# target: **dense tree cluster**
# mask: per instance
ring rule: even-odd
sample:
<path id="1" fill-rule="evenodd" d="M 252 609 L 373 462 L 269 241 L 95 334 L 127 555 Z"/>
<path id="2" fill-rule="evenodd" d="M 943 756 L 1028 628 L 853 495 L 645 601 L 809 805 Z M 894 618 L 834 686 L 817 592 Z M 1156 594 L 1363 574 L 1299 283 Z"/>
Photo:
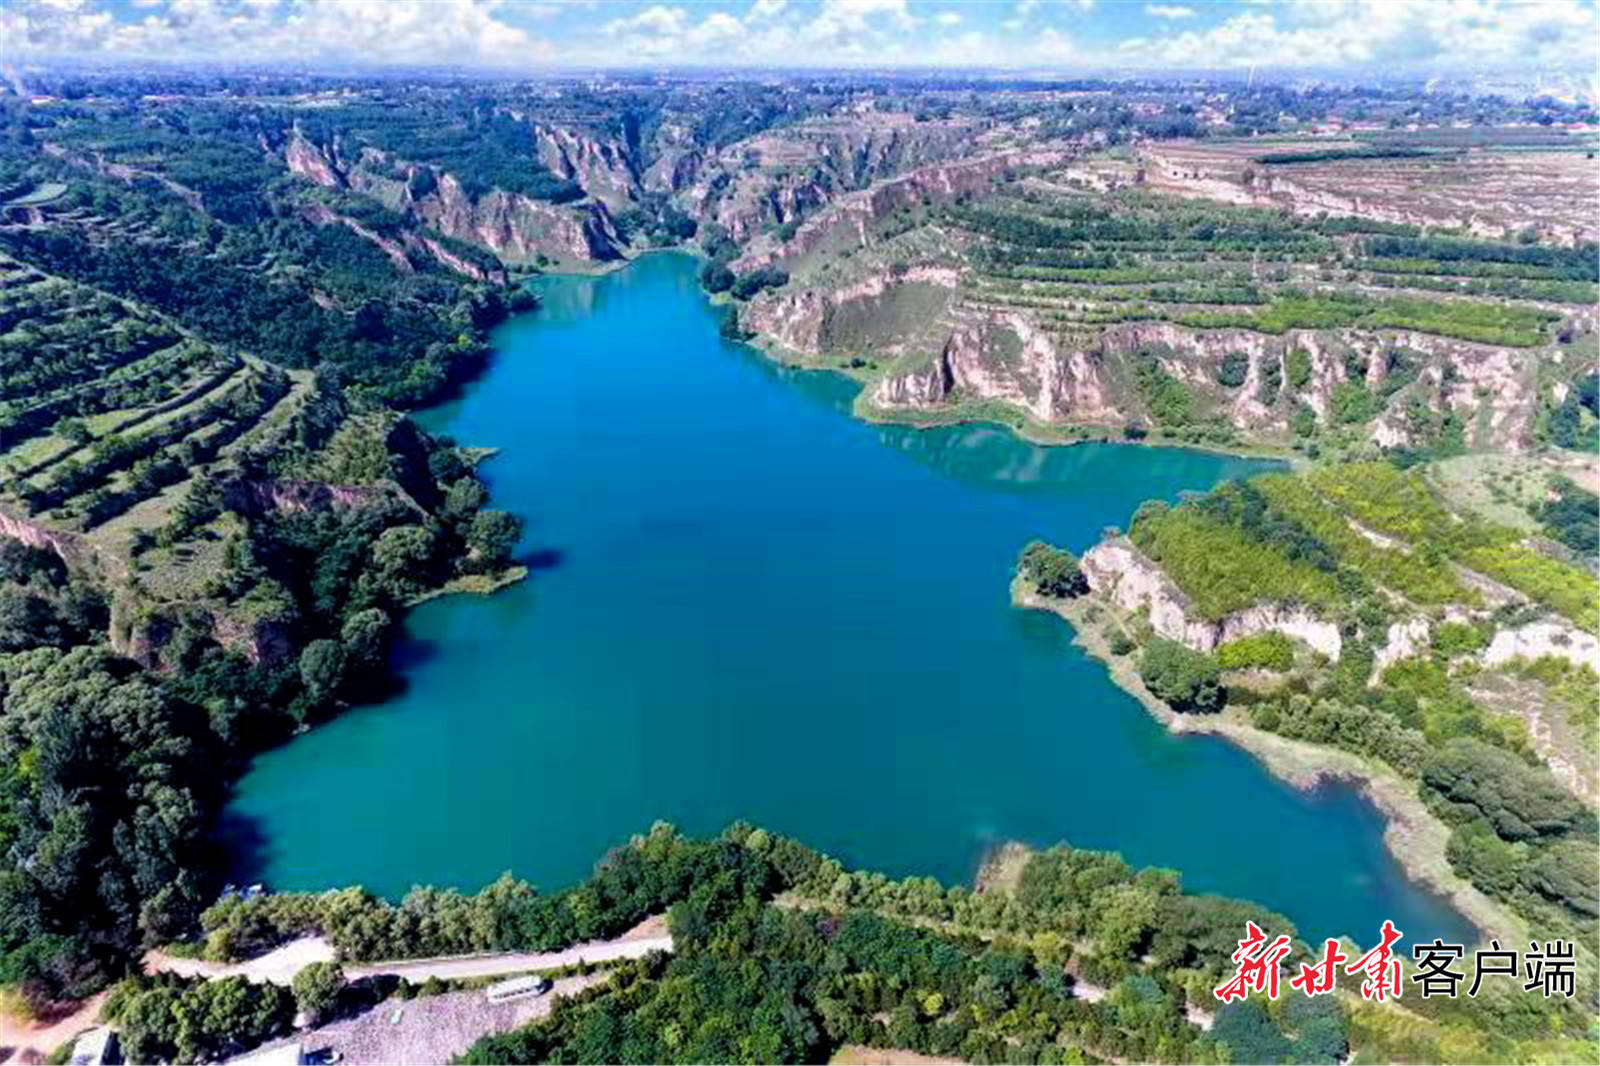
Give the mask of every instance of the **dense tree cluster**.
<path id="1" fill-rule="evenodd" d="M 1140 677 L 1153 694 L 1178 711 L 1200 713 L 1220 711 L 1224 702 L 1220 679 L 1220 669 L 1216 658 L 1172 640 L 1156 637 L 1147 643 L 1139 663 Z"/>
<path id="2" fill-rule="evenodd" d="M 1036 540 L 1025 546 L 1019 560 L 1019 573 L 1043 595 L 1056 598 L 1065 598 L 1080 595 L 1088 590 L 1088 584 L 1076 557 L 1070 552 Z"/>
<path id="3" fill-rule="evenodd" d="M 108 999 L 102 1011 L 106 1019 L 116 1025 L 125 1061 L 142 1063 L 219 1061 L 291 1031 L 297 998 L 288 989 L 270 982 L 252 983 L 240 975 L 212 980 L 201 978 L 184 979 L 169 974 L 151 977 L 137 976 L 121 984 Z"/>
<path id="4" fill-rule="evenodd" d="M 1536 509 L 1536 516 L 1550 536 L 1581 556 L 1592 558 L 1600 553 L 1600 497 L 1579 487 L 1569 479 L 1561 478 L 1555 484 L 1553 497 L 1542 501 Z"/>

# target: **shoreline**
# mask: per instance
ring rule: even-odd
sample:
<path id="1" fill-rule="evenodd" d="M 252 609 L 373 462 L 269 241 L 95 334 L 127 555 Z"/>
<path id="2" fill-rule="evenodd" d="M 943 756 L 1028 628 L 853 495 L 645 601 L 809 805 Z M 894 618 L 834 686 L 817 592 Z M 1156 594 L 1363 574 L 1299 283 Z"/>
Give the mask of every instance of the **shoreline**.
<path id="1" fill-rule="evenodd" d="M 1300 452 L 1263 443 L 1229 446 L 1204 442 L 1192 442 L 1151 435 L 1130 440 L 1113 426 L 1081 424 L 1059 426 L 1036 421 L 1022 409 L 1000 400 L 965 401 L 942 409 L 883 409 L 866 400 L 868 386 L 878 379 L 872 373 L 853 373 L 850 368 L 826 365 L 757 333 L 741 342 L 775 365 L 797 370 L 835 374 L 861 386 L 851 406 L 851 417 L 868 425 L 894 425 L 923 430 L 962 425 L 985 425 L 1001 429 L 1028 443 L 1046 447 L 1069 447 L 1088 444 L 1120 444 L 1157 449 L 1179 449 L 1235 458 L 1281 462 L 1296 470 L 1308 467 L 1311 461 Z M 725 302 L 702 292 L 715 306 Z M 1073 430 L 1084 435 L 1069 435 Z"/>
<path id="2" fill-rule="evenodd" d="M 1226 711 L 1213 715 L 1184 715 L 1171 709 L 1145 688 L 1130 659 L 1113 655 L 1100 628 L 1084 616 L 1089 605 L 1111 609 L 1089 596 L 1073 601 L 1053 600 L 1037 595 L 1020 576 L 1010 586 L 1013 606 L 1056 614 L 1073 629 L 1073 644 L 1104 666 L 1112 682 L 1142 705 L 1151 716 L 1174 734 L 1200 734 L 1217 736 L 1243 749 L 1286 784 L 1305 792 L 1330 784 L 1353 788 L 1379 812 L 1384 822 L 1383 842 L 1410 882 L 1443 899 L 1476 930 L 1481 939 L 1526 939 L 1526 923 L 1454 872 L 1445 856 L 1450 830 L 1423 803 L 1412 784 L 1393 771 L 1346 752 L 1262 731 Z"/>

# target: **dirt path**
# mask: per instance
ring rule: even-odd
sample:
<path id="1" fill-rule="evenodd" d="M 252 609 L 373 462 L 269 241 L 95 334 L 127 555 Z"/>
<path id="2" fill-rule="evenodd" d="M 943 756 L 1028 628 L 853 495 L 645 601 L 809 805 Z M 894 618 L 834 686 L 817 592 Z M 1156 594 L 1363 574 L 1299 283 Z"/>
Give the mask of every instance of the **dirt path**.
<path id="1" fill-rule="evenodd" d="M 292 941 L 256 958 L 232 964 L 214 962 L 200 959 L 171 956 L 159 951 L 146 953 L 144 964 L 146 973 L 168 972 L 187 977 L 219 978 L 241 974 L 254 983 L 270 982 L 287 986 L 299 970 L 314 962 L 335 960 L 336 953 L 331 944 L 321 937 L 304 937 Z"/>
<path id="2" fill-rule="evenodd" d="M 60 1046 L 96 1024 L 99 1010 L 105 998 L 104 992 L 71 1007 L 67 1012 L 52 1014 L 42 1019 L 18 1018 L 8 1013 L 0 1013 L 0 1064 L 42 1063 Z"/>

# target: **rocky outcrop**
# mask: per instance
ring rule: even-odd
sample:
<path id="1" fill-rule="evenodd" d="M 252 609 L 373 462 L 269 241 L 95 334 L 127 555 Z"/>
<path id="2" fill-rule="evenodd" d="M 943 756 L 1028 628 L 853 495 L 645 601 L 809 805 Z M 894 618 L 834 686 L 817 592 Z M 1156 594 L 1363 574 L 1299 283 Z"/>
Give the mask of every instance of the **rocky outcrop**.
<path id="1" fill-rule="evenodd" d="M 870 403 L 882 410 L 934 408 L 959 395 L 962 399 L 999 400 L 1014 405 L 1042 423 L 1070 418 L 1084 422 L 1111 421 L 1123 416 L 1110 398 L 1110 391 L 1103 373 L 1103 353 L 1096 350 L 1060 350 L 1051 335 L 1038 328 L 1029 316 L 1007 312 L 962 315 L 935 358 L 925 367 L 897 367 L 878 381 L 869 395 Z"/>
<path id="2" fill-rule="evenodd" d="M 414 272 L 414 268 L 401 242 L 381 234 L 355 220 L 337 213 L 325 207 L 316 206 L 307 209 L 303 214 L 307 220 L 318 226 L 343 225 L 359 236 L 378 247 L 391 261 L 397 270 L 406 273 Z"/>
<path id="3" fill-rule="evenodd" d="M 741 314 L 742 325 L 789 350 L 813 357 L 836 349 L 845 319 L 861 321 L 882 320 L 892 303 L 915 300 L 923 307 L 941 311 L 953 296 L 960 278 L 954 268 L 926 266 L 877 272 L 838 290 L 784 288 L 766 292 L 750 302 Z M 901 353 L 901 339 L 881 332 L 875 352 L 891 356 Z M 917 314 L 918 324 L 926 324 L 925 316 Z"/>
<path id="4" fill-rule="evenodd" d="M 641 185 L 647 191 L 659 193 L 674 194 L 687 189 L 694 185 L 707 158 L 707 152 L 697 140 L 692 125 L 665 120 L 658 129 L 652 143 L 653 157 L 641 173 Z"/>
<path id="5" fill-rule="evenodd" d="M 639 190 L 639 183 L 626 145 L 614 139 L 600 137 L 589 131 L 536 123 L 533 132 L 536 154 L 545 167 L 558 177 L 576 182 L 590 196 L 603 202 L 611 211 L 620 210 L 633 203 Z"/>
<path id="6" fill-rule="evenodd" d="M 290 659 L 297 651 L 296 643 L 291 635 L 291 620 L 272 618 L 245 619 L 226 614 L 213 615 L 212 637 L 222 648 L 239 651 L 253 664 L 276 664 Z"/>
<path id="7" fill-rule="evenodd" d="M 183 622 L 206 632 L 224 649 L 238 652 L 254 665 L 274 665 L 290 660 L 299 651 L 293 636 L 295 618 L 291 616 L 251 616 L 230 612 L 209 604 L 197 603 L 168 604 L 152 609 L 126 593 L 119 593 L 112 602 L 109 642 L 115 652 L 149 669 L 162 670 L 171 666 L 164 660 L 165 653 Z"/>
<path id="8" fill-rule="evenodd" d="M 1343 643 L 1338 628 L 1302 606 L 1261 604 L 1214 621 L 1197 618 L 1188 599 L 1154 562 L 1123 538 L 1101 542 L 1084 555 L 1080 563 L 1091 590 L 1126 611 L 1144 611 L 1155 633 L 1207 653 L 1227 642 L 1256 633 L 1275 631 L 1300 640 L 1333 661 L 1339 659 Z"/>
<path id="9" fill-rule="evenodd" d="M 339 165 L 335 162 L 330 151 L 326 151 L 313 144 L 297 127 L 291 130 L 283 149 L 285 164 L 290 171 L 318 185 L 333 188 L 343 188 L 347 186 L 347 180 Z"/>
<path id="10" fill-rule="evenodd" d="M 1548 656 L 1564 659 L 1576 665 L 1589 667 L 1600 673 L 1600 640 L 1595 635 L 1575 628 L 1565 623 L 1551 620 L 1531 623 L 1514 629 L 1498 630 L 1480 657 L 1485 666 L 1501 666 L 1515 659 L 1533 660 Z"/>
<path id="11" fill-rule="evenodd" d="M 72 565 L 86 563 L 96 554 L 88 541 L 79 535 L 67 531 L 52 529 L 38 523 L 0 511 L 0 538 L 14 540 L 33 548 L 51 551 L 67 564 Z"/>
<path id="12" fill-rule="evenodd" d="M 1388 626 L 1384 645 L 1376 651 L 1374 659 L 1375 672 L 1380 673 L 1395 662 L 1419 655 L 1427 647 L 1431 630 L 1428 620 L 1424 618 L 1413 618 L 1406 621 L 1392 623 Z"/>
<path id="13" fill-rule="evenodd" d="M 481 282 L 503 286 L 509 284 L 509 275 L 504 266 L 490 266 L 454 253 L 441 242 L 425 235 L 420 235 L 415 239 L 422 248 L 437 261 L 448 269 Z"/>
<path id="14" fill-rule="evenodd" d="M 226 506 L 251 518 L 274 512 L 297 513 L 355 509 L 370 506 L 398 495 L 394 487 L 387 485 L 332 485 L 324 482 L 291 480 L 240 480 L 229 483 L 224 490 Z"/>

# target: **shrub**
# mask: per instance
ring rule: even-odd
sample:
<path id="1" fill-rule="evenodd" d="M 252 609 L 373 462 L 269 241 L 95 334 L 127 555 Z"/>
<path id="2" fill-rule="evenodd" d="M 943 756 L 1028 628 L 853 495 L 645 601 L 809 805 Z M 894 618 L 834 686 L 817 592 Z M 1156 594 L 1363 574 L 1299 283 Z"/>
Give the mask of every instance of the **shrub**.
<path id="1" fill-rule="evenodd" d="M 1461 622 L 1446 622 L 1438 626 L 1433 635 L 1432 646 L 1434 654 L 1446 660 L 1473 653 L 1484 647 L 1487 641 L 1483 632 L 1475 626 Z"/>
<path id="2" fill-rule="evenodd" d="M 1289 670 L 1293 666 L 1294 656 L 1293 646 L 1288 637 L 1278 631 L 1268 631 L 1236 639 L 1219 647 L 1216 654 L 1218 665 L 1223 669 L 1244 669 L 1257 668 L 1281 672 Z"/>
<path id="3" fill-rule="evenodd" d="M 1232 351 L 1227 353 L 1218 368 L 1216 375 L 1217 382 L 1226 388 L 1237 388 L 1243 384 L 1248 374 L 1249 359 L 1245 352 Z"/>
<path id="4" fill-rule="evenodd" d="M 1309 352 L 1300 348 L 1292 348 L 1284 355 L 1284 366 L 1290 385 L 1297 389 L 1305 387 L 1310 382 L 1312 365 Z"/>

